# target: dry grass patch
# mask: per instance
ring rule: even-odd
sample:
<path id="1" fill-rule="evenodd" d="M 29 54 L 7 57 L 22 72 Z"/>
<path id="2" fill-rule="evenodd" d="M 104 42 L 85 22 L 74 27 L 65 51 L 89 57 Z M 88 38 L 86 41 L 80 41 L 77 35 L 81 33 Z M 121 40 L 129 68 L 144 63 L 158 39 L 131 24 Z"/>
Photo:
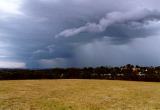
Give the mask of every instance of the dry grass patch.
<path id="1" fill-rule="evenodd" d="M 160 83 L 148 82 L 123 81 L 101 80 L 12 80 L 8 81 L 0 81 L 0 110 L 160 110 Z"/>

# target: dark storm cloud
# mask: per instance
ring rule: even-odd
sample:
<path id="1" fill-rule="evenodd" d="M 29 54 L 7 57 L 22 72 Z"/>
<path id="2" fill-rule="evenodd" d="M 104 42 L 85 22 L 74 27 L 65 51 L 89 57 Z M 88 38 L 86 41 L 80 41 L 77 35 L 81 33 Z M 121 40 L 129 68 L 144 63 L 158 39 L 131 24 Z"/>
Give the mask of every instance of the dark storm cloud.
<path id="1" fill-rule="evenodd" d="M 67 29 L 61 32 L 57 35 L 55 36 L 56 38 L 59 37 L 63 36 L 66 37 L 75 36 L 80 33 L 85 32 L 102 32 L 106 30 L 109 26 L 116 24 L 120 24 L 136 22 L 139 23 L 144 22 L 148 20 L 155 20 L 160 18 L 160 12 L 156 11 L 144 10 L 137 10 L 133 12 L 130 12 L 132 11 L 126 13 L 122 12 L 112 12 L 107 14 L 104 18 L 100 19 L 98 23 L 88 23 L 83 26 L 82 26 L 78 28 Z"/>
<path id="2" fill-rule="evenodd" d="M 139 64 L 159 64 L 160 62 L 154 59 L 159 58 L 159 57 L 146 52 L 145 47 L 142 45 L 151 46 L 147 50 L 157 54 L 158 39 L 160 26 L 159 20 L 160 18 L 160 13 L 159 2 L 156 0 L 133 0 L 135 1 L 127 0 L 79 0 L 11 0 L 2 0 L 0 3 L 4 5 L 0 9 L 0 35 L 1 41 L 0 48 L 2 53 L 0 56 L 0 61 L 7 62 L 6 64 L 16 64 L 22 67 L 26 66 L 31 68 L 38 67 L 42 68 L 45 67 L 54 67 L 59 66 L 68 67 L 68 66 L 111 65 L 130 63 Z M 156 41 L 157 45 L 153 45 L 148 41 L 152 39 Z M 6 8 L 8 3 L 10 3 L 12 7 Z M 131 50 L 133 49 L 137 55 Z"/>

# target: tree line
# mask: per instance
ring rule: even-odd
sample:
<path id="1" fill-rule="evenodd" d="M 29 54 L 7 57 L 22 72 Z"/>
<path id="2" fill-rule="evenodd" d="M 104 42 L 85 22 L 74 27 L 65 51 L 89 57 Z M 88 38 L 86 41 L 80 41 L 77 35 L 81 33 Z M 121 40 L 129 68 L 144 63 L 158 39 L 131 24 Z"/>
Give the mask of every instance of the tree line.
<path id="1" fill-rule="evenodd" d="M 101 79 L 120 80 L 125 80 L 144 81 L 160 81 L 160 66 L 156 67 L 148 67 L 136 66 L 129 64 L 127 64 L 127 65 L 119 67 L 115 67 L 103 66 L 92 68 L 94 67 L 76 68 L 62 68 L 44 69 L 39 70 L 23 69 L 0 69 L 0 80 L 8 80 L 13 79 L 11 80 L 22 79 Z"/>

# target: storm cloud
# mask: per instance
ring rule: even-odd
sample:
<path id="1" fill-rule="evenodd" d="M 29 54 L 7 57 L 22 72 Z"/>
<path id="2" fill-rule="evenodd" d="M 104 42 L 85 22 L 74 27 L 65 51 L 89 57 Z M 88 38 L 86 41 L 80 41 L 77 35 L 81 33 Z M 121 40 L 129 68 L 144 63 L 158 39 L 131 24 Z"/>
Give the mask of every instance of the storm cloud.
<path id="1" fill-rule="evenodd" d="M 112 65 L 121 65 L 129 63 L 140 65 L 160 65 L 159 49 L 160 39 L 159 34 L 160 24 L 160 14 L 159 1 L 155 0 L 115 0 L 50 0 L 1 0 L 0 3 L 0 43 L 0 67 L 15 68 L 39 68 L 62 67 L 80 67 L 89 66 Z"/>
<path id="2" fill-rule="evenodd" d="M 76 28 L 68 29 L 63 31 L 54 37 L 58 37 L 63 36 L 65 37 L 74 36 L 80 33 L 85 32 L 102 32 L 106 30 L 107 28 L 108 27 L 115 24 L 120 24 L 136 22 L 136 23 L 143 22 L 150 20 L 156 20 L 160 19 L 160 12 L 147 10 L 136 10 L 138 11 L 124 13 L 122 12 L 112 12 L 107 14 L 104 18 L 100 19 L 98 24 L 94 23 L 88 23 L 84 26 L 78 27 L 80 28 Z"/>

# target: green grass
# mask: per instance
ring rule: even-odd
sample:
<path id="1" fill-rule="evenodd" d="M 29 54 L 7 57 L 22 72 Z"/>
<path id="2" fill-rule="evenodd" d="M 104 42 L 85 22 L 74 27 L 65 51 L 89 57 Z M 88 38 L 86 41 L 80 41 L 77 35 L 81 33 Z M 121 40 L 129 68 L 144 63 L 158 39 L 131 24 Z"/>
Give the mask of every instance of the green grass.
<path id="1" fill-rule="evenodd" d="M 144 82 L 128 81 L 96 80 L 11 80 L 9 81 L 0 81 L 0 110 L 160 110 L 160 83 L 152 82 Z"/>

